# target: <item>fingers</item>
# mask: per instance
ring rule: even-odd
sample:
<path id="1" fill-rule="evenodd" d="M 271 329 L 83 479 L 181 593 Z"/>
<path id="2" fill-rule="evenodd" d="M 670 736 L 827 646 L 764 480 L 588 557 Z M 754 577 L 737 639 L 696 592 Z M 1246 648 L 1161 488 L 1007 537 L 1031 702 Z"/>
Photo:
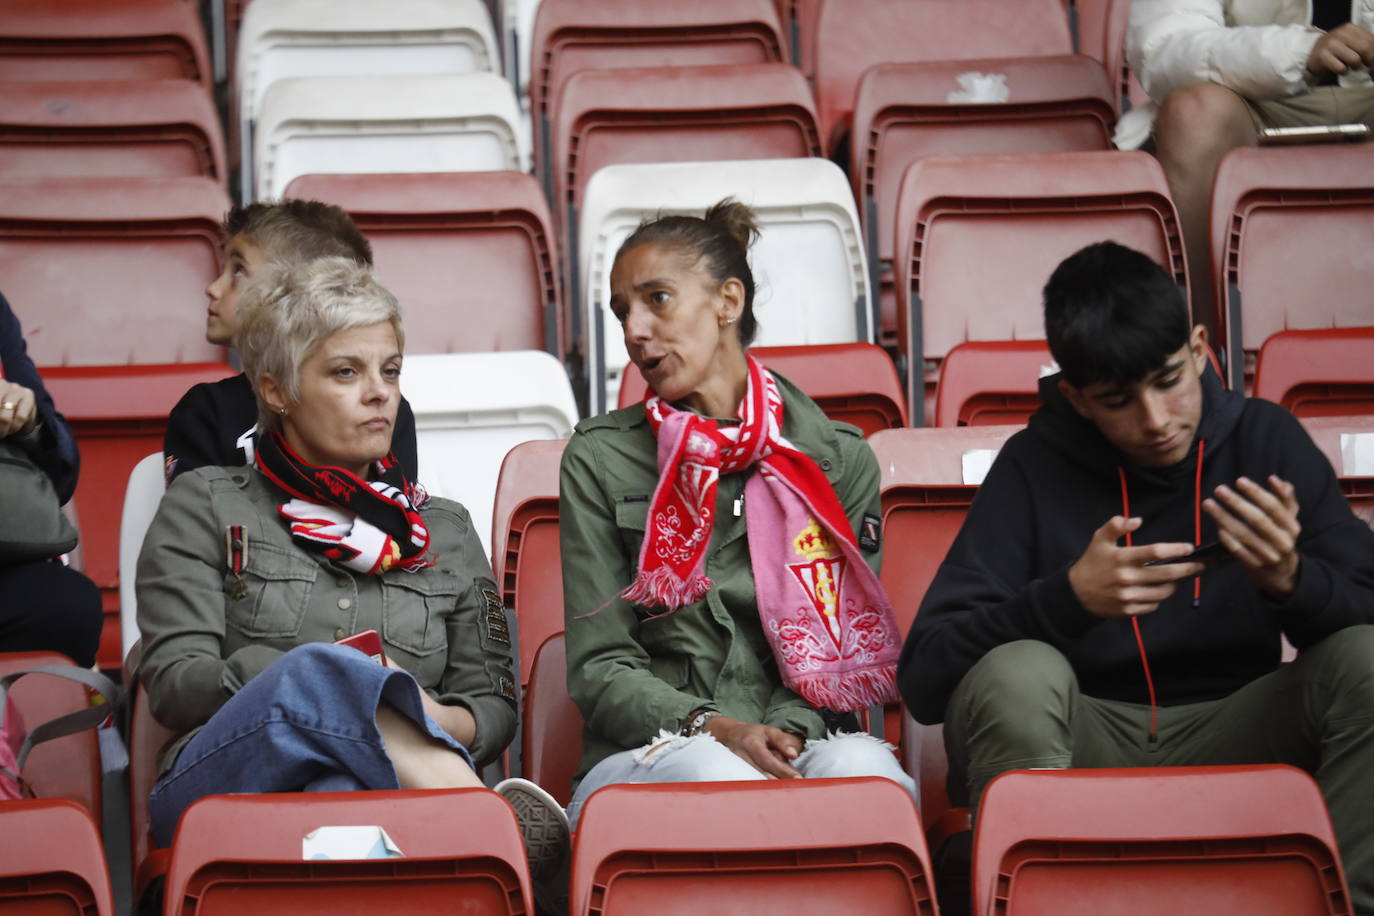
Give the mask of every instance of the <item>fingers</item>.
<path id="1" fill-rule="evenodd" d="M 32 391 L 25 387 L 0 380 L 0 439 L 23 432 L 31 427 L 36 410 L 35 399 Z"/>
<path id="2" fill-rule="evenodd" d="M 781 730 L 768 726 L 759 726 L 750 731 L 740 743 L 749 761 L 764 774 L 778 778 L 798 778 L 800 774 L 782 755 L 773 745 L 780 742 L 780 737 L 785 735 Z"/>
<path id="3" fill-rule="evenodd" d="M 1143 520 L 1139 518 L 1129 518 L 1121 516 L 1113 516 L 1094 533 L 1093 543 L 1109 546 L 1115 546 L 1118 540 L 1139 528 Z"/>
<path id="4" fill-rule="evenodd" d="M 1237 480 L 1235 489 L 1222 485 L 1215 490 L 1215 498 L 1204 501 L 1203 506 L 1217 523 L 1220 538 L 1227 549 L 1248 565 L 1277 565 L 1293 552 L 1300 530 L 1295 492 L 1290 484 L 1276 477 L 1271 478 L 1269 490 L 1243 476 Z"/>

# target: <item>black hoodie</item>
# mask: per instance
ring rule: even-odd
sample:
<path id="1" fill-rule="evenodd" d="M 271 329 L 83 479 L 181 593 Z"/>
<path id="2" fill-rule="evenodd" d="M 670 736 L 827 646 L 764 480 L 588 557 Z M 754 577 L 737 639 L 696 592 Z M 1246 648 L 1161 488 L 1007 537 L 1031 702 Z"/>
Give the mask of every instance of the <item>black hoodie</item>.
<path id="1" fill-rule="evenodd" d="M 1203 573 L 1196 607 L 1192 580 L 1184 581 L 1156 611 L 1138 618 L 1160 705 L 1219 699 L 1278 665 L 1282 632 L 1299 650 L 1349 625 L 1374 622 L 1374 531 L 1353 516 L 1328 461 L 1289 412 L 1274 404 L 1223 390 L 1209 366 L 1202 378 L 1204 404 L 1199 429 L 1186 459 L 1166 470 L 1133 467 L 1091 422 L 1079 416 L 1057 390 L 1058 375 L 1041 380 L 1042 403 L 1026 429 L 1009 438 L 980 488 L 962 527 L 925 596 L 901 655 L 898 683 L 914 718 L 929 725 L 943 720 L 949 697 L 967 671 L 992 647 L 1025 638 L 1048 642 L 1067 655 L 1085 695 L 1144 704 L 1150 699 L 1130 620 L 1102 620 L 1083 608 L 1069 584 L 1068 571 L 1103 523 L 1123 511 L 1119 468 L 1125 468 L 1131 516 L 1143 518 L 1133 543 L 1194 542 L 1198 440 L 1203 440 L 1201 499 L 1241 476 L 1263 483 L 1271 473 L 1294 483 L 1300 510 L 1300 576 L 1294 593 L 1282 603 L 1267 599 L 1236 561 Z M 1216 526 L 1203 511 L 1201 544 L 1216 541 Z"/>

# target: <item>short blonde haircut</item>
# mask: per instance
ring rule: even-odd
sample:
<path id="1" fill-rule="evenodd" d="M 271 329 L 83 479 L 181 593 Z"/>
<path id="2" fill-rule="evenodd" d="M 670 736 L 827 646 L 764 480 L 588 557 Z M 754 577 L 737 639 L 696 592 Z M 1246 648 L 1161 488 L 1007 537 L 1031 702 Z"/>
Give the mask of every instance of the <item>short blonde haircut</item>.
<path id="1" fill-rule="evenodd" d="M 255 276 L 245 290 L 238 305 L 235 343 L 245 372 L 257 396 L 260 431 L 267 432 L 278 427 L 281 418 L 265 404 L 258 386 L 263 373 L 271 374 L 292 402 L 299 401 L 301 367 L 315 347 L 334 333 L 390 321 L 400 348 L 404 350 L 404 332 L 397 298 L 376 280 L 370 269 L 344 257 L 330 257 L 296 265 L 270 264 Z"/>

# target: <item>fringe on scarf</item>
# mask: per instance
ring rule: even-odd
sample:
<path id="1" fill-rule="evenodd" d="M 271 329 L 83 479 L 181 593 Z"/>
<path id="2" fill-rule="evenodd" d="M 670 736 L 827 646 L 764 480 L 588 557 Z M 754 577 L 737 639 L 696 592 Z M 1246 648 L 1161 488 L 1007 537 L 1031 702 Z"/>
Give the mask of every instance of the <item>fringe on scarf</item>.
<path id="1" fill-rule="evenodd" d="M 788 686 L 814 706 L 830 709 L 838 712 L 857 711 L 873 705 L 898 702 L 899 694 L 897 688 L 895 666 L 888 665 L 863 668 L 840 673 L 826 672 L 798 676 Z"/>
<path id="2" fill-rule="evenodd" d="M 671 567 L 665 565 L 648 573 L 640 573 L 628 587 L 619 593 L 620 597 L 636 605 L 647 608 L 662 607 L 669 611 L 703 600 L 712 586 L 711 580 L 704 575 L 696 574 L 685 580 L 680 579 Z"/>

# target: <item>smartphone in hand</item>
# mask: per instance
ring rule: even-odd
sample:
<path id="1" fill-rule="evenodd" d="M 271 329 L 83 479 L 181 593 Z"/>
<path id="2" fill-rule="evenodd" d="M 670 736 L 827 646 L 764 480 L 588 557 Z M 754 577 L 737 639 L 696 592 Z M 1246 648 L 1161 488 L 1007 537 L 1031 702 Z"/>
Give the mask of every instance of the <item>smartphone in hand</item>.
<path id="1" fill-rule="evenodd" d="M 334 644 L 348 646 L 355 649 L 370 657 L 376 663 L 385 665 L 384 657 L 380 637 L 375 629 L 368 629 L 339 640 Z"/>
<path id="2" fill-rule="evenodd" d="M 1209 570 L 1217 566 L 1231 558 L 1231 554 L 1218 540 L 1198 547 L 1189 554 L 1177 557 L 1153 560 L 1145 563 L 1145 567 L 1154 567 L 1174 564 L 1200 562 Z"/>

